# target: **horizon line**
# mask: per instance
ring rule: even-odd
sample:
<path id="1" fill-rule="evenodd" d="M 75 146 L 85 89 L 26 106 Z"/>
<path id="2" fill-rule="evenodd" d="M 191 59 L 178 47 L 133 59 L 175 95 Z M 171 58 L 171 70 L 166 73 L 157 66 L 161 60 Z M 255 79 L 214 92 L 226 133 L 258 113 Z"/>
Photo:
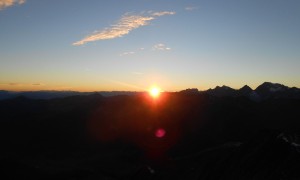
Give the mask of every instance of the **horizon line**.
<path id="1" fill-rule="evenodd" d="M 139 93 L 148 92 L 148 90 L 141 91 L 133 90 L 98 90 L 86 91 L 74 90 L 70 89 L 62 90 L 49 89 L 45 90 L 46 89 L 34 90 L 14 90 L 0 89 L 0 91 L 5 91 L 17 93 L 20 92 L 50 92 L 48 91 L 57 92 L 73 92 L 88 93 L 107 92 L 134 92 Z M 168 90 L 163 90 L 160 92 L 178 92 L 190 89 L 196 89 L 200 92 L 202 91 L 206 91 L 217 88 L 218 87 L 228 87 L 234 90 L 238 90 L 246 86 L 250 87 L 252 90 L 255 90 L 260 86 L 265 83 L 277 84 L 285 86 L 289 88 L 295 88 L 300 89 L 299 87 L 293 86 L 292 87 L 284 85 L 285 84 L 279 83 L 267 82 L 263 82 L 255 88 L 252 88 L 248 85 L 246 84 L 243 86 L 239 88 L 233 88 L 229 86 L 225 85 L 220 86 L 218 85 L 213 88 L 209 88 L 204 90 L 199 90 L 199 89 L 194 87 L 186 88 L 179 90 L 170 91 Z"/>

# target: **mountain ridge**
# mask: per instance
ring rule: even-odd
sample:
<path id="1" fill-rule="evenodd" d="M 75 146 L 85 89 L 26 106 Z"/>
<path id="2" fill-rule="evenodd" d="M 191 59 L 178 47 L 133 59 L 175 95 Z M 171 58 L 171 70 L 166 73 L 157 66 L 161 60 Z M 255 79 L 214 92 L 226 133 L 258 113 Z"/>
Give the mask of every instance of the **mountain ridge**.
<path id="1" fill-rule="evenodd" d="M 192 94 L 205 93 L 211 96 L 222 97 L 246 97 L 250 99 L 255 101 L 259 101 L 272 98 L 285 98 L 300 99 L 300 89 L 296 87 L 289 87 L 279 83 L 265 82 L 260 85 L 257 88 L 253 89 L 247 85 L 245 85 L 239 89 L 235 89 L 225 85 L 219 86 L 205 90 L 199 90 L 196 88 L 190 88 L 183 90 L 179 91 L 179 93 Z M 97 91 L 91 92 L 67 91 L 46 90 L 34 91 L 14 91 L 0 90 L 0 100 L 15 98 L 19 96 L 23 96 L 28 98 L 37 99 L 48 99 L 61 98 L 79 95 L 89 95 L 97 93 L 105 97 L 121 95 L 135 95 L 139 93 L 143 93 L 144 92 L 130 91 Z"/>
<path id="2" fill-rule="evenodd" d="M 212 96 L 221 97 L 246 97 L 254 101 L 259 101 L 269 99 L 287 98 L 290 99 L 300 99 L 300 89 L 295 87 L 289 87 L 279 83 L 265 82 L 264 82 L 255 89 L 250 88 L 248 85 L 244 85 L 242 88 L 238 89 L 234 89 L 230 87 L 223 85 L 222 87 L 218 86 L 217 86 L 213 89 L 209 89 L 205 91 L 201 91 L 202 93 L 206 93 Z"/>

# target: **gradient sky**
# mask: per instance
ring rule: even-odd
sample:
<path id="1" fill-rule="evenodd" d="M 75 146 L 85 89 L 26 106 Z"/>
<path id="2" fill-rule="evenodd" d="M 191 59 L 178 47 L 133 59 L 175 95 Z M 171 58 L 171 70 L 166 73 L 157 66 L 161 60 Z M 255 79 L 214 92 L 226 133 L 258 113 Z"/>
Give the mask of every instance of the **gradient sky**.
<path id="1" fill-rule="evenodd" d="M 88 91 L 119 90 L 142 91 L 154 85 L 159 86 L 162 90 L 173 91 L 189 88 L 207 89 L 220 85 L 227 85 L 235 88 L 239 88 L 246 84 L 254 88 L 265 81 L 282 83 L 286 85 L 300 87 L 300 0 L 294 0 L 71 0 L 0 0 L 0 89 L 9 90 L 71 90 Z"/>

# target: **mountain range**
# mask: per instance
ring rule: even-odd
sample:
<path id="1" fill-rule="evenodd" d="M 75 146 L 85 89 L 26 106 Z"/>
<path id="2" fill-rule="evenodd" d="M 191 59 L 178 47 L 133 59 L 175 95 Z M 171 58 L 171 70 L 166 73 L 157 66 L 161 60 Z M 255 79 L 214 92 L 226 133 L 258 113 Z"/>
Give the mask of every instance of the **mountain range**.
<path id="1" fill-rule="evenodd" d="M 0 100 L 0 140 L 1 144 L 0 153 L 0 179 L 66 179 L 109 179 L 113 180 L 126 179 L 139 179 L 206 180 L 243 179 L 264 180 L 291 180 L 300 179 L 300 129 L 299 112 L 300 106 L 299 89 L 273 83 L 264 83 L 254 90 L 247 85 L 237 90 L 226 86 L 218 87 L 205 91 L 199 91 L 195 88 L 173 93 L 162 93 L 160 98 L 153 100 L 147 93 L 127 92 L 104 92 L 85 93 L 69 91 L 64 92 L 54 91 L 28 92 L 13 94 L 15 98 Z M 13 92 L 1 91 L 3 98 Z"/>
<path id="2" fill-rule="evenodd" d="M 290 87 L 277 83 L 265 82 L 264 83 L 260 85 L 255 89 L 250 88 L 248 85 L 246 85 L 239 89 L 234 89 L 230 87 L 224 85 L 220 87 L 221 86 L 218 86 L 213 89 L 209 89 L 205 91 L 199 91 L 196 89 L 189 89 L 181 91 L 183 93 L 193 94 L 198 93 L 208 94 L 212 96 L 219 97 L 246 97 L 254 101 L 259 101 L 269 99 L 287 98 L 288 99 L 300 99 L 300 89 L 295 87 L 290 88 Z"/>
<path id="3" fill-rule="evenodd" d="M 213 89 L 209 89 L 204 91 L 200 91 L 196 88 L 188 89 L 180 91 L 180 93 L 189 94 L 197 94 L 199 93 L 204 94 L 208 94 L 212 96 L 221 97 L 246 97 L 254 101 L 258 101 L 275 98 L 283 98 L 296 99 L 300 99 L 300 89 L 295 87 L 290 87 L 277 83 L 265 82 L 259 86 L 255 89 L 251 89 L 248 85 L 246 85 L 239 89 L 234 89 L 225 85 L 221 86 L 217 86 Z M 89 92 L 67 91 L 24 91 L 19 92 L 0 90 L 0 100 L 7 99 L 16 98 L 14 97 L 22 96 L 33 99 L 48 99 L 70 97 L 68 96 L 84 95 L 99 94 L 106 97 L 120 95 L 134 95 L 142 92 L 126 91 L 105 91 Z"/>
<path id="4" fill-rule="evenodd" d="M 137 94 L 137 92 L 127 91 L 107 91 L 93 92 L 89 92 L 69 91 L 54 91 L 50 90 L 42 91 L 19 91 L 21 92 L 10 91 L 0 90 L 0 100 L 16 98 L 21 96 L 32 99 L 45 99 L 43 100 L 58 98 L 63 98 L 73 96 L 82 95 L 80 96 L 85 95 L 100 94 L 106 97 L 120 95 L 132 95 Z"/>
<path id="5" fill-rule="evenodd" d="M 279 99 L 283 98 L 292 99 L 300 99 L 300 89 L 295 87 L 290 88 L 290 87 L 277 83 L 265 82 L 263 84 L 259 85 L 256 89 L 252 89 L 247 85 L 246 85 L 239 89 L 234 89 L 230 87 L 224 85 L 220 87 L 221 86 L 218 86 L 213 89 L 209 89 L 205 91 L 199 91 L 196 89 L 187 89 L 180 92 L 182 93 L 192 94 L 199 93 L 206 94 L 217 97 L 246 97 L 254 101 L 259 101 L 269 99 Z"/>

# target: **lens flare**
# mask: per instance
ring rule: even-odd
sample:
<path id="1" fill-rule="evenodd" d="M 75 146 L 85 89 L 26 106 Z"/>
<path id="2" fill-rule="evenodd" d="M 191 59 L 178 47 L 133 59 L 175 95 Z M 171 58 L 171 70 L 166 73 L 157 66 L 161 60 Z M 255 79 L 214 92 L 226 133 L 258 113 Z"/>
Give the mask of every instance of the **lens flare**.
<path id="1" fill-rule="evenodd" d="M 155 136 L 158 138 L 163 138 L 165 136 L 166 132 L 164 129 L 160 128 L 155 131 Z"/>

